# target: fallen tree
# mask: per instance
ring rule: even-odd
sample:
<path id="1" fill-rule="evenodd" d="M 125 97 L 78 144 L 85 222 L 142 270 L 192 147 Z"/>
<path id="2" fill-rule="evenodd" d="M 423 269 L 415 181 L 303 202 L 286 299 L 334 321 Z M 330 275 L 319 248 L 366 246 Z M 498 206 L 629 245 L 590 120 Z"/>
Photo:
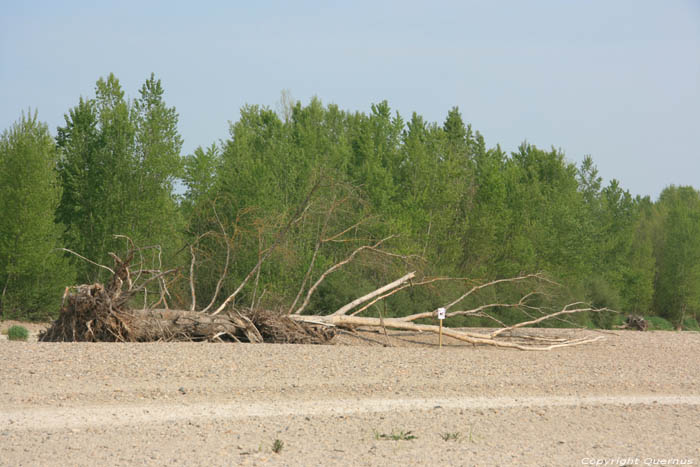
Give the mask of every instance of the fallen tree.
<path id="1" fill-rule="evenodd" d="M 493 303 L 466 310 L 448 311 L 477 291 L 506 282 L 519 282 L 527 280 L 547 280 L 543 275 L 535 274 L 493 281 L 474 286 L 466 293 L 443 307 L 446 311 L 446 318 L 458 316 L 487 316 L 503 326 L 488 332 L 479 332 L 448 328 L 442 328 L 437 325 L 415 323 L 419 320 L 437 319 L 438 309 L 431 311 L 413 314 L 399 318 L 367 317 L 357 316 L 371 305 L 409 286 L 423 285 L 438 280 L 448 278 L 428 279 L 412 285 L 410 281 L 415 277 L 415 273 L 409 273 L 401 278 L 371 293 L 357 299 L 329 315 L 323 316 L 312 316 L 296 315 L 292 316 L 296 321 L 343 327 L 354 327 L 358 326 L 387 328 L 399 330 L 435 333 L 440 333 L 463 342 L 524 350 L 549 350 L 560 347 L 574 346 L 594 342 L 603 336 L 587 336 L 579 338 L 546 337 L 521 334 L 516 334 L 512 331 L 538 324 L 564 315 L 587 312 L 598 312 L 606 310 L 583 306 L 581 303 L 572 303 L 555 312 L 546 313 L 540 308 L 527 305 L 527 298 L 533 295 L 528 293 L 515 303 Z M 540 315 L 510 326 L 505 326 L 492 316 L 485 314 L 486 309 L 511 308 L 527 309 Z M 351 313 L 351 311 L 369 301 L 369 303 Z"/>
<path id="2" fill-rule="evenodd" d="M 529 305 L 527 300 L 536 294 L 530 291 L 515 303 L 492 303 L 465 310 L 451 310 L 475 293 L 500 284 L 533 281 L 548 281 L 543 275 L 531 274 L 474 285 L 468 291 L 444 306 L 447 318 L 458 316 L 486 316 L 501 324 L 498 320 L 486 311 L 502 308 L 516 308 L 527 312 L 531 319 L 485 332 L 445 328 L 416 321 L 437 318 L 438 309 L 397 318 L 359 316 L 369 307 L 408 287 L 417 287 L 454 278 L 432 278 L 414 282 L 417 273 L 412 272 L 352 301 L 329 315 L 310 315 L 279 313 L 261 309 L 248 308 L 243 310 L 221 306 L 213 312 L 151 308 L 133 309 L 129 305 L 137 295 L 146 291 L 148 284 L 156 282 L 160 285 L 160 299 L 155 304 L 167 303 L 168 287 L 164 278 L 175 271 L 145 270 L 131 271 L 129 266 L 134 257 L 134 249 L 123 260 L 113 254 L 115 269 L 107 268 L 114 274 L 107 284 L 83 285 L 67 288 L 59 317 L 40 337 L 40 341 L 140 342 L 155 341 L 219 341 L 327 344 L 340 330 L 353 330 L 359 327 L 438 333 L 467 343 L 525 350 L 545 350 L 584 344 L 599 340 L 603 336 L 586 336 L 578 338 L 551 337 L 517 334 L 514 331 L 568 314 L 601 311 L 576 302 L 554 312 L 545 312 L 542 308 Z M 229 296 L 224 303 L 232 302 Z M 338 269 L 335 264 L 331 272 Z"/>
<path id="3" fill-rule="evenodd" d="M 133 249 L 123 261 L 114 254 L 115 265 L 112 278 L 106 285 L 96 284 L 75 286 L 66 289 L 58 319 L 38 337 L 40 341 L 133 342 L 172 341 L 217 341 L 299 343 L 319 344 L 328 342 L 335 334 L 335 330 L 325 326 L 297 322 L 284 315 L 264 310 L 249 310 L 242 312 L 233 309 L 219 315 L 197 311 L 148 308 L 132 309 L 129 304 L 139 294 L 146 291 L 149 283 L 160 281 L 160 299 L 156 303 L 167 303 L 165 297 L 168 293 L 164 277 L 175 271 L 149 271 L 150 277 L 140 280 L 144 271 L 140 270 L 135 274 L 128 267 L 134 256 Z"/>
<path id="4" fill-rule="evenodd" d="M 647 331 L 649 326 L 648 321 L 641 316 L 635 315 L 628 315 L 623 324 L 616 327 L 619 329 L 632 329 L 640 331 Z"/>
<path id="5" fill-rule="evenodd" d="M 173 270 L 162 270 L 159 247 L 148 247 L 159 251 L 151 268 L 144 268 L 143 248 L 137 248 L 127 236 L 128 254 L 122 259 L 113 253 L 114 267 L 96 265 L 112 273 L 105 285 L 98 283 L 67 288 L 58 319 L 40 337 L 40 341 L 109 341 L 132 342 L 155 341 L 234 341 L 243 342 L 328 343 L 340 331 L 352 332 L 359 328 L 387 329 L 425 333 L 437 333 L 467 343 L 525 350 L 547 350 L 590 343 L 603 337 L 588 335 L 576 338 L 525 334 L 524 328 L 577 313 L 607 311 L 576 302 L 557 309 L 548 308 L 539 304 L 542 294 L 539 285 L 558 286 L 542 274 L 531 274 L 479 283 L 463 278 L 439 277 L 421 277 L 414 271 L 357 298 L 328 314 L 305 314 L 313 296 L 323 281 L 363 255 L 375 255 L 386 262 L 399 261 L 404 272 L 416 257 L 399 255 L 384 248 L 394 235 L 379 240 L 356 243 L 352 250 L 325 270 L 312 273 L 318 253 L 326 244 L 351 242 L 344 237 L 364 221 L 340 228 L 336 234 L 328 234 L 329 220 L 348 198 L 334 199 L 323 215 L 312 258 L 293 302 L 276 313 L 260 306 L 262 294 L 256 299 L 260 271 L 265 261 L 283 241 L 292 227 L 302 223 L 310 209 L 312 195 L 321 185 L 317 182 L 297 210 L 271 237 L 270 246 L 264 248 L 260 240 L 256 264 L 225 299 L 217 299 L 229 270 L 238 221 L 234 222 L 234 234 L 230 237 L 214 206 L 213 213 L 220 232 L 209 231 L 197 236 L 188 247 L 191 257 L 187 281 L 191 295 L 190 305 L 183 309 L 170 309 L 168 303 L 170 298 L 169 281 L 183 278 Z M 372 307 L 407 288 L 429 286 L 447 282 L 467 284 L 468 289 L 440 307 L 431 310 L 398 317 L 366 316 Z M 226 245 L 225 263 L 215 289 L 206 306 L 198 312 L 195 282 L 197 242 L 213 235 Z M 439 308 L 445 308 L 447 319 L 462 316 L 487 317 L 497 328 L 486 332 L 443 327 L 435 324 Z M 466 303 L 473 303 L 477 293 L 507 285 L 515 285 L 527 288 L 515 301 L 498 301 L 460 309 Z M 508 326 L 498 319 L 497 310 L 514 309 L 522 313 L 523 321 Z M 246 287 L 253 287 L 249 306 L 243 307 L 235 302 Z M 134 306 L 143 294 L 143 306 Z M 138 267 L 130 268 L 138 254 Z M 69 250 L 64 250 L 85 260 L 91 261 Z"/>

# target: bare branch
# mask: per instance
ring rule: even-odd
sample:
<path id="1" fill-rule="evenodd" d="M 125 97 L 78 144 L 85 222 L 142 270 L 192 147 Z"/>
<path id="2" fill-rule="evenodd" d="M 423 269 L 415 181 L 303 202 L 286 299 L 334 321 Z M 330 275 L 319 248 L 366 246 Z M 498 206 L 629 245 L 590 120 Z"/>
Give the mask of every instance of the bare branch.
<path id="1" fill-rule="evenodd" d="M 380 251 L 375 249 L 384 242 L 396 236 L 392 235 L 381 240 L 372 246 L 362 246 L 356 249 L 344 260 L 332 266 L 324 272 L 308 291 L 304 301 L 300 307 L 293 314 L 300 314 L 308 304 L 313 293 L 328 275 L 336 271 L 353 260 L 357 254 L 364 250 Z"/>
<path id="2" fill-rule="evenodd" d="M 222 232 L 226 247 L 226 255 L 224 268 L 215 288 L 215 291 L 209 303 L 201 312 L 207 312 L 214 304 L 217 298 L 224 280 L 227 275 L 231 254 L 231 248 L 230 241 L 223 224 L 218 215 L 215 205 L 213 205 L 213 210 L 218 224 Z M 237 213 L 236 220 L 236 227 L 238 224 L 240 213 Z"/>
<path id="3" fill-rule="evenodd" d="M 320 241 L 323 243 L 334 241 L 340 237 L 341 237 L 346 233 L 358 227 L 363 223 L 372 218 L 370 217 L 366 218 L 363 218 L 358 222 L 338 233 L 327 238 L 324 238 Z"/>
<path id="4" fill-rule="evenodd" d="M 595 312 L 602 312 L 608 310 L 605 308 L 600 309 L 590 308 L 583 308 L 571 309 L 568 307 L 575 304 L 569 304 L 561 310 L 557 312 L 545 315 L 536 319 L 520 323 L 504 328 L 498 329 L 490 334 L 491 337 L 495 337 L 504 332 L 523 327 L 539 323 L 541 322 L 561 315 L 578 313 L 590 311 Z"/>
<path id="5" fill-rule="evenodd" d="M 468 310 L 464 310 L 446 313 L 446 318 L 463 315 L 470 315 L 480 313 L 487 309 L 494 308 L 519 308 L 526 307 L 526 300 L 538 292 L 530 292 L 524 296 L 516 303 L 495 303 L 483 305 L 473 309 Z M 432 311 L 419 313 L 407 316 L 401 319 L 408 321 L 414 321 L 418 319 L 429 318 L 433 318 L 437 316 L 437 309 Z"/>
<path id="6" fill-rule="evenodd" d="M 304 201 L 300 206 L 295 214 L 281 231 L 279 231 L 273 243 L 260 258 L 255 266 L 248 274 L 235 290 L 211 315 L 216 315 L 225 309 L 228 304 L 233 301 L 240 291 L 241 291 L 271 253 L 286 235 L 293 224 L 304 216 L 310 202 L 311 198 L 320 185 L 321 179 L 319 178 L 308 194 Z"/>
<path id="7" fill-rule="evenodd" d="M 486 283 L 475 286 L 458 298 L 444 307 L 447 311 L 448 310 L 469 296 L 473 293 L 482 289 L 496 285 L 502 283 L 507 283 L 518 282 L 523 281 L 529 279 L 536 279 L 541 280 L 555 284 L 554 283 L 542 275 L 538 273 L 536 274 L 529 274 L 512 278 L 499 279 Z"/>
<path id="8" fill-rule="evenodd" d="M 253 309 L 255 308 L 255 300 L 257 292 L 258 285 L 261 268 L 258 268 L 256 274 L 251 302 L 250 308 Z M 258 229 L 258 259 L 260 259 L 262 252 L 262 233 L 261 229 Z"/>
<path id="9" fill-rule="evenodd" d="M 107 270 L 114 275 L 114 271 L 110 268 L 104 265 L 95 262 L 71 250 L 66 248 L 57 248 L 57 250 L 61 250 L 70 253 L 87 262 L 94 265 Z"/>
<path id="10" fill-rule="evenodd" d="M 301 285 L 295 298 L 288 310 L 287 314 L 293 313 L 292 312 L 302 294 L 313 269 L 318 252 L 321 246 L 326 241 L 322 239 L 333 212 L 337 205 L 334 198 L 331 208 L 328 210 L 323 225 L 319 234 L 319 238 L 316 243 L 311 261 L 303 279 Z"/>
<path id="11" fill-rule="evenodd" d="M 191 293 L 191 302 L 190 311 L 194 311 L 196 308 L 196 295 L 194 283 L 194 268 L 196 259 L 195 257 L 195 253 L 193 245 L 189 246 L 191 257 L 190 270 L 189 281 Z"/>
<path id="12" fill-rule="evenodd" d="M 130 291 L 130 295 L 134 295 L 145 289 L 148 284 L 153 281 L 159 279 L 164 276 L 172 273 L 178 270 L 174 268 L 169 270 L 157 272 L 155 275 L 145 280 L 141 285 Z"/>
<path id="13" fill-rule="evenodd" d="M 292 315 L 293 319 L 300 321 L 322 323 L 338 326 L 362 326 L 381 327 L 383 322 L 384 327 L 393 329 L 435 333 L 439 333 L 439 327 L 435 325 L 418 324 L 401 319 L 393 318 L 386 319 L 340 315 L 314 316 Z M 488 334 L 471 333 L 451 328 L 443 328 L 442 332 L 446 336 L 468 343 L 523 350 L 538 351 L 544 351 L 556 348 L 575 346 L 594 342 L 603 338 L 603 336 L 577 338 L 554 342 L 543 345 L 535 345 L 519 343 L 506 340 L 499 340 L 492 337 Z"/>
<path id="14" fill-rule="evenodd" d="M 377 296 L 402 285 L 415 277 L 415 272 L 411 272 L 393 282 L 382 287 L 345 305 L 338 310 L 331 314 L 331 316 L 342 316 L 352 309 L 372 299 Z"/>

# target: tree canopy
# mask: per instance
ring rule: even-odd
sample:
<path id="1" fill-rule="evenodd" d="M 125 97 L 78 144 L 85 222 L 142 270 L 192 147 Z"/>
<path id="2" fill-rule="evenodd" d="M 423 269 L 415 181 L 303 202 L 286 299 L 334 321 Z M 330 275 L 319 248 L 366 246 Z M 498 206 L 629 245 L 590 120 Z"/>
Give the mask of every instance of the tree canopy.
<path id="1" fill-rule="evenodd" d="M 279 111 L 258 105 L 244 105 L 224 141 L 203 142 L 192 154 L 183 155 L 176 108 L 166 105 L 163 83 L 151 74 L 133 100 L 127 97 L 118 79 L 112 74 L 96 82 L 95 93 L 68 110 L 54 140 L 35 116 L 25 117 L 4 133 L 0 150 L 0 205 L 7 218 L 0 228 L 0 276 L 4 309 L 14 302 L 51 311 L 30 297 L 57 296 L 73 278 L 69 273 L 34 289 L 29 278 L 51 258 L 53 268 L 65 267 L 64 257 L 47 252 L 60 245 L 101 264 L 109 263 L 109 252 L 125 249 L 125 234 L 139 246 L 150 246 L 148 257 L 189 271 L 190 252 L 196 254 L 197 296 L 225 293 L 240 283 L 264 253 L 270 257 L 236 300 L 279 309 L 301 301 L 305 290 L 329 268 L 362 246 L 380 242 L 427 275 L 492 279 L 528 272 L 543 272 L 564 285 L 562 301 L 576 297 L 626 312 L 662 316 L 680 325 L 700 308 L 700 194 L 692 187 L 668 187 L 657 201 L 632 195 L 615 179 L 604 186 L 591 156 L 577 166 L 559 148 L 542 149 L 526 142 L 510 155 L 498 145 L 489 147 L 481 134 L 464 121 L 460 108 L 451 107 L 442 123 L 425 121 L 417 112 L 405 119 L 385 101 L 370 105 L 368 112 L 349 112 L 315 98 L 305 105 L 284 94 Z M 396 275 L 405 263 L 378 260 L 370 250 L 325 280 L 307 307 L 316 312 L 333 309 L 344 300 Z M 429 288 L 387 300 L 389 315 L 402 316 L 433 306 L 441 291 Z M 101 268 L 70 255 L 79 282 L 100 280 Z M 611 326 L 609 317 L 590 317 L 597 326 Z M 300 220 L 294 217 L 307 198 L 309 202 Z"/>

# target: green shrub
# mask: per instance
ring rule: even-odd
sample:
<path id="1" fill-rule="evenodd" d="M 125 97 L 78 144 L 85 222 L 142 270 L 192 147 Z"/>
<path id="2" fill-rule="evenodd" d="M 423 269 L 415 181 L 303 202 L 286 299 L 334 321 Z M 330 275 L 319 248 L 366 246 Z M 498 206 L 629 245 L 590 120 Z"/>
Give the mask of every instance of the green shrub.
<path id="1" fill-rule="evenodd" d="M 275 439 L 274 443 L 273 441 L 272 450 L 273 452 L 279 454 L 282 450 L 284 446 L 284 442 L 279 439 Z"/>
<path id="2" fill-rule="evenodd" d="M 665 330 L 670 331 L 674 330 L 673 325 L 667 320 L 663 318 L 656 316 L 653 316 L 644 318 L 650 323 L 649 330 Z"/>
<path id="3" fill-rule="evenodd" d="M 691 317 L 687 317 L 683 320 L 682 327 L 683 325 L 683 330 L 696 331 L 700 331 L 700 325 L 696 319 L 697 318 Z"/>
<path id="4" fill-rule="evenodd" d="M 381 433 L 375 430 L 374 431 L 374 436 L 376 440 L 386 440 L 401 441 L 403 440 L 408 441 L 418 439 L 411 431 L 406 431 L 402 430 L 398 431 L 392 430 L 391 434 Z"/>
<path id="5" fill-rule="evenodd" d="M 596 278 L 589 283 L 588 290 L 588 299 L 594 308 L 606 308 L 615 309 L 619 308 L 620 300 L 618 292 L 606 281 L 600 278 Z M 611 329 L 615 322 L 616 313 L 610 312 L 598 312 L 590 314 L 590 319 L 597 328 L 606 329 Z"/>
<path id="6" fill-rule="evenodd" d="M 8 336 L 9 340 L 18 340 L 25 341 L 28 339 L 29 333 L 27 329 L 22 326 L 14 325 L 8 329 Z"/>

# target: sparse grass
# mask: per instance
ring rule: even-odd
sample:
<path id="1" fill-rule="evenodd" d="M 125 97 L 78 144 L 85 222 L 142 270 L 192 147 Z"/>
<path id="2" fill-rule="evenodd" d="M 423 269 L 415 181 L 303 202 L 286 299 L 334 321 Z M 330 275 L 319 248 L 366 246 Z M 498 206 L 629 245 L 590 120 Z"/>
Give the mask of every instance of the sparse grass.
<path id="1" fill-rule="evenodd" d="M 472 425 L 469 430 L 468 440 L 470 443 L 474 443 L 475 441 L 473 436 L 473 432 L 474 428 Z"/>
<path id="2" fill-rule="evenodd" d="M 458 432 L 454 432 L 450 433 L 451 432 L 446 432 L 444 433 L 440 433 L 440 437 L 445 441 L 458 441 L 462 433 Z"/>
<path id="3" fill-rule="evenodd" d="M 272 451 L 277 454 L 281 452 L 284 447 L 284 443 L 283 441 L 279 439 L 275 439 L 272 445 Z"/>
<path id="4" fill-rule="evenodd" d="M 404 441 L 408 441 L 413 440 L 418 438 L 410 431 L 406 431 L 402 430 L 398 431 L 392 430 L 391 434 L 381 433 L 374 429 L 374 435 L 376 440 L 383 440 Z"/>
<path id="5" fill-rule="evenodd" d="M 29 331 L 23 326 L 14 325 L 9 328 L 7 333 L 8 339 L 14 341 L 18 340 L 25 341 L 27 340 L 29 335 Z"/>
<path id="6" fill-rule="evenodd" d="M 8 335 L 9 328 L 8 328 L 1 330 L 0 333 L 2 335 Z"/>

